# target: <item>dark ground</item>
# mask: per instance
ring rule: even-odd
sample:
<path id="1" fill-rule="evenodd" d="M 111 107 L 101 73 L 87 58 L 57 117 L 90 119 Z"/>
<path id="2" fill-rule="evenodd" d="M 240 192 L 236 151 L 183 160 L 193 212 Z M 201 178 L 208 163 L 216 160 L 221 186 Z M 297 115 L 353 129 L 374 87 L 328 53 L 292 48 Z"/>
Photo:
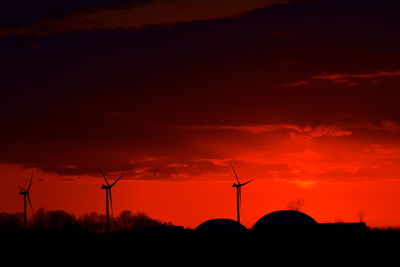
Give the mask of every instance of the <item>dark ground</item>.
<path id="1" fill-rule="evenodd" d="M 147 228 L 133 231 L 115 232 L 108 234 L 102 234 L 73 229 L 53 231 L 20 232 L 2 232 L 1 237 L 1 266 L 138 266 L 142 265 L 161 266 L 187 265 L 192 266 L 217 266 L 232 265 L 255 266 L 275 266 L 279 265 L 294 266 L 302 265 L 315 266 L 365 266 L 400 265 L 400 231 L 394 230 L 372 230 L 365 228 L 347 228 L 338 226 L 287 228 L 275 228 L 264 232 L 248 231 L 235 233 L 217 234 L 188 230 L 178 227 L 169 227 Z"/>

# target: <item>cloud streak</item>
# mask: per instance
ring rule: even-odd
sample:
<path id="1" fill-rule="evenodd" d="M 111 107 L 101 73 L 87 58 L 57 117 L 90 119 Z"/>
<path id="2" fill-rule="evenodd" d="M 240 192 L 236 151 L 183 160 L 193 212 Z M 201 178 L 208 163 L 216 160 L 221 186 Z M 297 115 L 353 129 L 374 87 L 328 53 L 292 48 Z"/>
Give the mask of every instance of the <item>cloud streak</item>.
<path id="1" fill-rule="evenodd" d="M 10 157 L 10 153 L 16 154 L 16 158 L 23 158 L 25 168 L 38 168 L 45 172 L 65 176 L 97 175 L 96 170 L 99 166 L 112 173 L 127 172 L 127 178 L 142 180 L 161 180 L 226 179 L 229 175 L 227 162 L 232 161 L 239 166 L 246 169 L 255 177 L 272 179 L 330 181 L 344 179 L 368 179 L 368 172 L 357 171 L 376 165 L 378 169 L 389 169 L 382 173 L 382 177 L 395 177 L 399 160 L 396 155 L 399 144 L 389 138 L 393 134 L 397 140 L 400 127 L 396 122 L 384 121 L 378 124 L 366 123 L 343 125 L 300 126 L 292 124 L 228 125 L 185 126 L 177 127 L 167 136 L 168 132 L 167 127 L 154 128 L 160 135 L 141 137 L 137 142 L 127 139 L 117 140 L 122 137 L 116 133 L 116 138 L 105 142 L 101 147 L 82 145 L 70 148 L 52 143 L 41 143 L 42 152 L 32 147 L 34 153 L 22 154 L 23 148 L 5 153 Z M 139 128 L 121 130 L 131 132 L 126 136 L 132 136 Z M 159 143 L 159 137 L 173 142 Z M 82 140 L 75 140 L 76 144 L 88 141 Z M 373 179 L 380 179 L 376 171 Z M 57 146 L 56 151 L 49 148 Z M 178 142 L 173 138 L 182 140 Z M 355 147 L 354 142 L 359 143 Z"/>
<path id="2" fill-rule="evenodd" d="M 338 126 L 327 126 L 323 125 L 315 127 L 310 126 L 302 127 L 297 125 L 285 124 L 254 124 L 252 125 L 210 125 L 188 126 L 184 126 L 181 128 L 196 130 L 229 130 L 242 131 L 247 132 L 253 134 L 259 134 L 267 132 L 281 131 L 282 130 L 289 131 L 300 136 L 318 137 L 327 136 L 337 136 L 335 137 L 352 135 L 352 131 L 340 129 Z"/>
<path id="3" fill-rule="evenodd" d="M 313 76 L 307 79 L 286 84 L 287 87 L 291 87 L 304 86 L 310 84 L 310 82 L 317 80 L 323 81 L 327 81 L 338 84 L 344 84 L 350 86 L 357 85 L 357 81 L 362 80 L 366 80 L 373 81 L 377 79 L 386 78 L 391 78 L 400 77 L 400 69 L 395 71 L 378 71 L 374 73 L 360 74 L 354 74 L 332 73 L 326 73 Z"/>

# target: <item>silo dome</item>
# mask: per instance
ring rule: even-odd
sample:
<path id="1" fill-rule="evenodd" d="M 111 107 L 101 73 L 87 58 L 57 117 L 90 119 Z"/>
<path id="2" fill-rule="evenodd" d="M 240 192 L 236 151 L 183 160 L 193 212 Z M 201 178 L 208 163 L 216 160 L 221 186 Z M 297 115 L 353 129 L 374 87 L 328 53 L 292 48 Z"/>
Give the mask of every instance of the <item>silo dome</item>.
<path id="1" fill-rule="evenodd" d="M 253 228 L 256 229 L 260 229 L 267 228 L 271 226 L 286 226 L 309 225 L 318 224 L 313 218 L 306 214 L 298 211 L 290 210 L 280 210 L 282 211 L 277 211 L 267 214 L 257 221 Z"/>
<path id="2" fill-rule="evenodd" d="M 196 231 L 202 232 L 213 233 L 221 233 L 242 232 L 246 230 L 247 230 L 244 226 L 236 221 L 229 219 L 214 219 L 203 222 L 196 229 Z"/>

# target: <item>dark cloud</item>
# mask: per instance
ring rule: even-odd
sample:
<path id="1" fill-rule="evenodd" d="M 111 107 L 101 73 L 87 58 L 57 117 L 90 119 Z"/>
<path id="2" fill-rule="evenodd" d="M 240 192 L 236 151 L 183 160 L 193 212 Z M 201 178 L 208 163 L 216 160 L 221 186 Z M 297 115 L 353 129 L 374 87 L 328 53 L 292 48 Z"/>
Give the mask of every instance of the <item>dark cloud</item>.
<path id="1" fill-rule="evenodd" d="M 25 0 L 6 0 L 8 1 L 3 1 L 0 10 L 0 27 L 24 27 L 44 21 L 58 19 L 74 14 L 86 12 L 92 12 L 97 9 L 102 8 L 115 9 L 151 3 L 154 0 L 115 0 L 111 1 L 105 0 L 76 0 L 78 1 L 62 0 L 53 1 L 51 0 L 39 0 L 35 1 Z"/>
<path id="2" fill-rule="evenodd" d="M 398 102 L 400 81 L 397 76 L 381 78 L 379 83 L 353 76 L 362 74 L 393 73 L 400 69 L 400 37 L 397 17 L 399 5 L 391 1 L 321 1 L 276 6 L 250 12 L 240 17 L 178 24 L 167 28 L 149 27 L 132 30 L 94 31 L 88 32 L 80 31 L 41 37 L 14 36 L 0 39 L 0 49 L 2 81 L 0 113 L 1 126 L 0 139 L 1 163 L 14 163 L 37 167 L 45 171 L 65 175 L 93 174 L 98 166 L 110 172 L 127 171 L 137 178 L 150 179 L 185 176 L 197 176 L 208 172 L 219 173 L 227 161 L 251 151 L 259 156 L 268 149 L 274 149 L 275 163 L 289 172 L 294 168 L 278 160 L 279 153 L 304 152 L 305 147 L 284 141 L 293 138 L 305 138 L 323 140 L 358 141 L 369 146 L 388 135 L 387 145 L 397 145 L 397 131 L 383 136 L 375 132 L 386 131 L 381 121 L 391 121 L 395 127 L 400 121 Z M 324 73 L 339 74 L 348 79 L 362 80 L 353 86 L 315 78 L 307 86 L 295 87 L 284 86 L 295 81 L 304 81 Z M 249 127 L 262 128 L 269 125 L 277 128 L 273 131 L 250 132 Z"/>
<path id="3" fill-rule="evenodd" d="M 245 1 L 237 0 L 231 0 L 227 2 L 223 0 L 194 0 L 190 1 L 180 0 L 124 0 L 112 1 L 94 0 L 72 1 L 60 1 L 56 2 L 44 0 L 35 2 L 20 0 L 19 1 L 6 3 L 3 10 L 4 15 L 0 21 L 0 37 L 15 36 L 44 36 L 59 33 L 84 30 L 100 30 L 129 29 L 152 25 L 169 25 L 182 22 L 208 20 L 236 16 L 255 9 L 277 4 L 291 3 L 298 0 L 249 0 Z"/>

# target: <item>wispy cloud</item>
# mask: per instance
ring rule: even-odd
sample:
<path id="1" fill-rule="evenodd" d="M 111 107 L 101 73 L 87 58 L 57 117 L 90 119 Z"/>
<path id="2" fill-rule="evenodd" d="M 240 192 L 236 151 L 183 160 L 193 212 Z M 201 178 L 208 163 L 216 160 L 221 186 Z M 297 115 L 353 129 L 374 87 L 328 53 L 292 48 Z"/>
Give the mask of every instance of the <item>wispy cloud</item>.
<path id="1" fill-rule="evenodd" d="M 357 80 L 374 80 L 382 78 L 400 77 L 400 70 L 395 71 L 378 71 L 374 73 L 360 74 L 354 74 L 332 73 L 325 73 L 312 76 L 307 79 L 286 84 L 287 87 L 294 87 L 307 85 L 311 83 L 312 81 L 317 80 L 327 81 L 338 84 L 344 84 L 350 86 L 357 85 Z"/>
<path id="2" fill-rule="evenodd" d="M 337 126 L 333 125 L 323 125 L 314 127 L 310 126 L 306 126 L 304 127 L 296 125 L 288 124 L 252 124 L 250 125 L 209 125 L 187 126 L 183 127 L 187 129 L 200 130 L 231 130 L 242 131 L 247 132 L 253 134 L 259 134 L 265 132 L 269 132 L 285 130 L 293 133 L 299 135 L 311 137 L 332 136 L 345 136 L 353 134 L 351 131 L 342 129 Z"/>
<path id="3" fill-rule="evenodd" d="M 387 120 L 385 120 L 378 123 L 361 123 L 350 125 L 348 126 L 354 129 L 370 130 L 375 131 L 382 131 L 392 133 L 400 133 L 400 126 L 398 122 Z"/>

